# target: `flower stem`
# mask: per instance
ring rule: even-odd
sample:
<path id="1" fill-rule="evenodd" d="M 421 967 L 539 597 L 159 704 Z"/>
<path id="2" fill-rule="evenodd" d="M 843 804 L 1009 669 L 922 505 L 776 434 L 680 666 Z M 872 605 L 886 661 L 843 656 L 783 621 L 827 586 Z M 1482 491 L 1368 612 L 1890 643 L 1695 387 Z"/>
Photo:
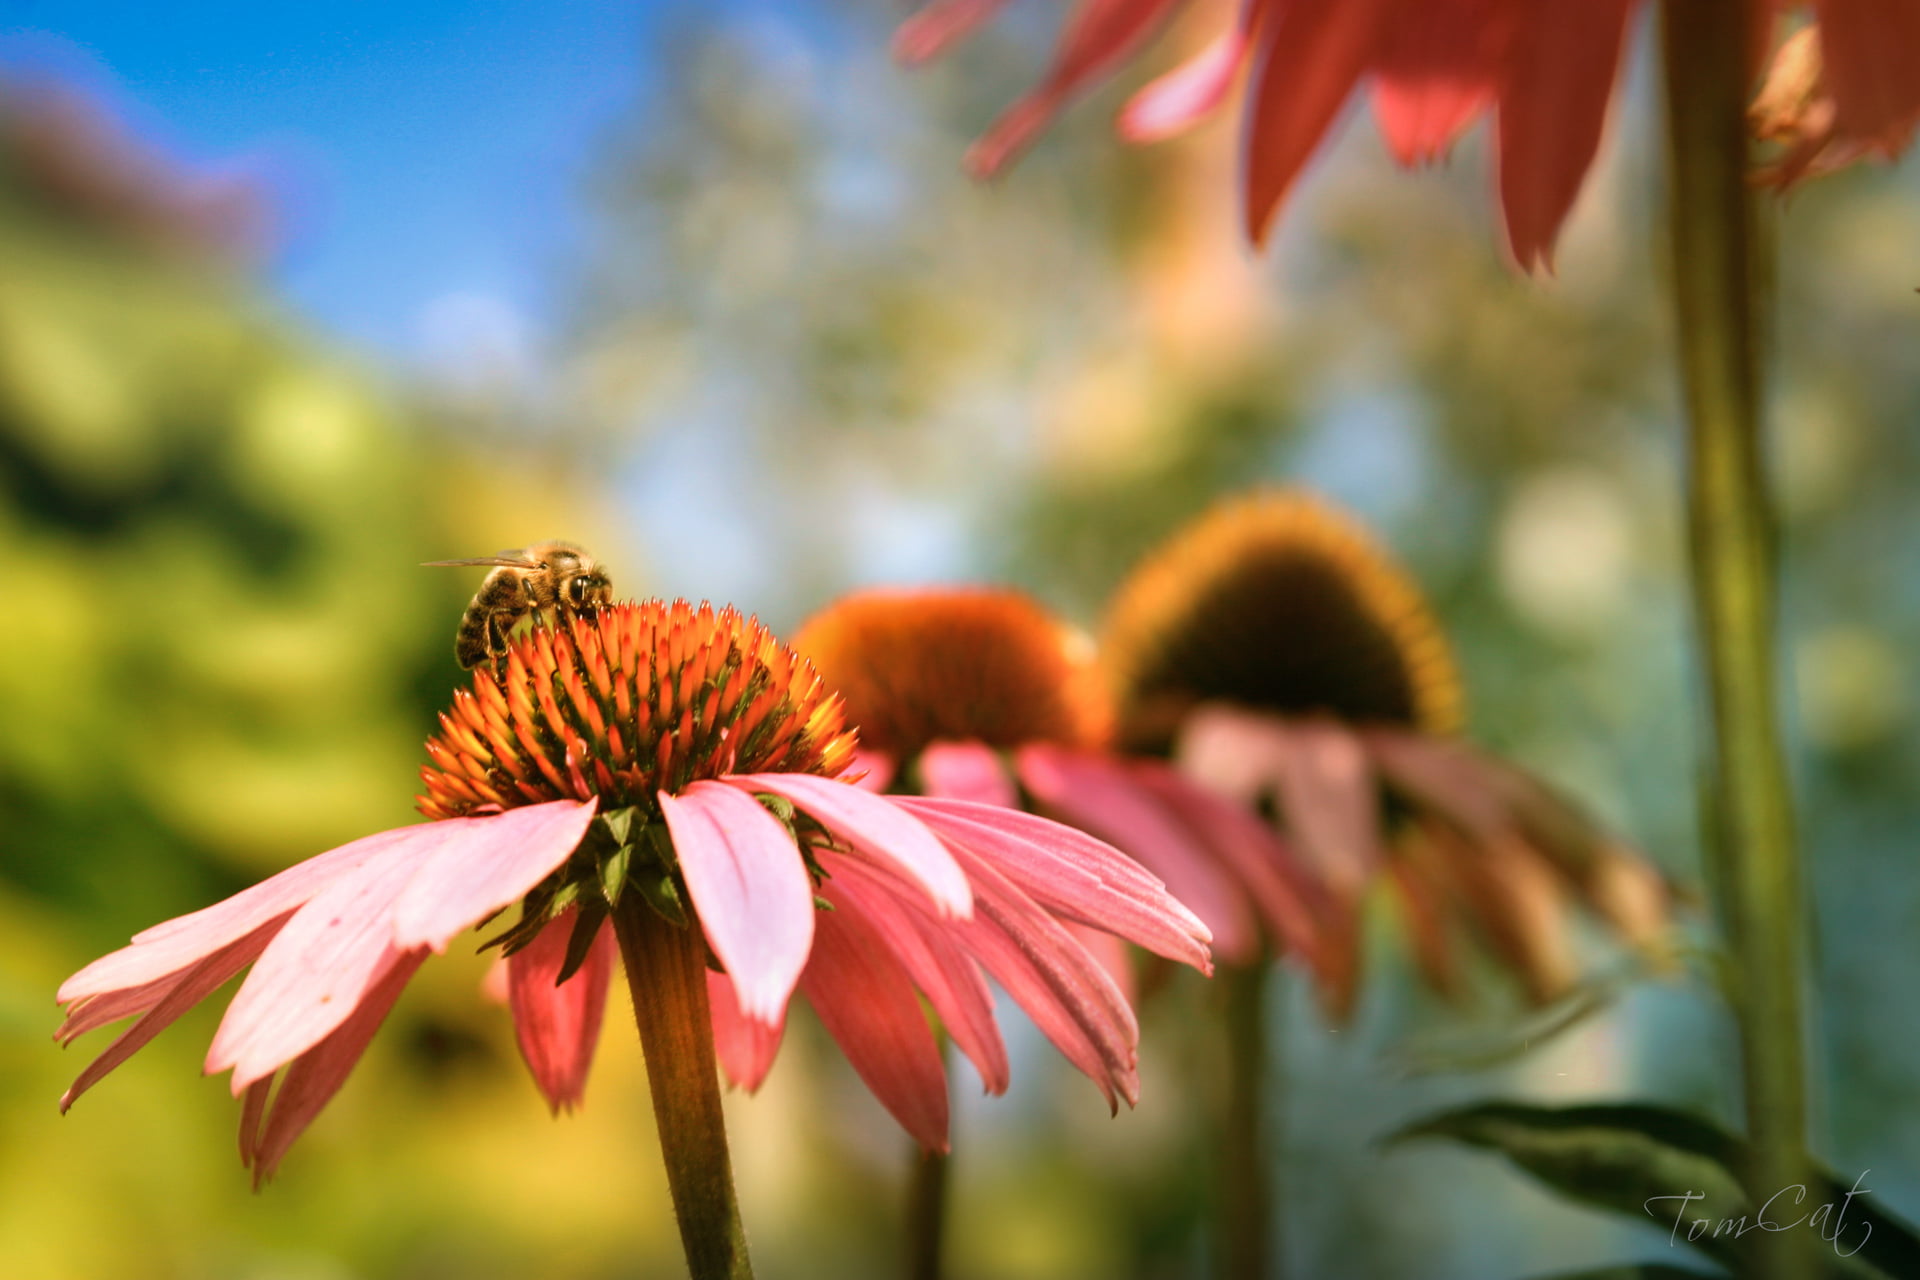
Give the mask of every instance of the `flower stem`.
<path id="1" fill-rule="evenodd" d="M 1226 1004 L 1227 1079 L 1220 1137 L 1219 1190 L 1222 1224 L 1219 1273 L 1224 1280 L 1276 1280 L 1281 1274 L 1272 1244 L 1275 1209 L 1269 1177 L 1267 1095 L 1268 1047 L 1264 1000 L 1268 965 L 1254 964 L 1221 967 L 1218 978 Z"/>
<path id="2" fill-rule="evenodd" d="M 1704 792 L 1712 880 L 1735 962 L 1734 1004 L 1739 1027 L 1754 1192 L 1763 1195 L 1804 1182 L 1806 1122 L 1801 983 L 1802 879 L 1776 709 L 1774 533 L 1760 438 L 1760 295 L 1745 121 L 1749 68 L 1749 0 L 1666 0 L 1664 24 L 1673 277 L 1690 438 L 1689 504 L 1694 597 L 1707 681 L 1712 733 Z M 1778 1278 L 1804 1274 L 1802 1232 L 1767 1232 L 1752 1275 Z"/>
<path id="3" fill-rule="evenodd" d="M 612 913 L 646 1062 L 656 1124 L 691 1280 L 751 1280 L 752 1272 L 732 1178 L 706 989 L 705 945 L 697 927 L 678 927 L 664 920 L 633 893 Z"/>
<path id="4" fill-rule="evenodd" d="M 940 1280 L 943 1274 L 943 1254 L 950 1155 L 946 1153 L 922 1151 L 916 1144 L 912 1157 L 914 1162 L 910 1174 L 906 1225 L 908 1254 L 907 1273 L 911 1280 Z"/>

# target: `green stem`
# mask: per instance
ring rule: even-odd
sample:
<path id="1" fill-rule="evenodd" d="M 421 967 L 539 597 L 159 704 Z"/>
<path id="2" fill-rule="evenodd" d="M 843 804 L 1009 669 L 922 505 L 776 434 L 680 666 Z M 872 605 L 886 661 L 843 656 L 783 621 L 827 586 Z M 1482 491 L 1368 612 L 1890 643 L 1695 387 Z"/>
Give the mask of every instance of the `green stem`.
<path id="1" fill-rule="evenodd" d="M 664 920 L 633 893 L 612 913 L 646 1062 L 655 1119 L 691 1280 L 751 1280 L 752 1270 L 734 1191 L 706 990 L 705 942 L 695 927 L 678 927 Z"/>
<path id="2" fill-rule="evenodd" d="M 1804 1182 L 1806 1125 L 1801 971 L 1802 887 L 1789 784 L 1777 723 L 1773 527 L 1760 441 L 1760 294 L 1746 131 L 1750 0 L 1667 0 L 1663 8 L 1673 274 L 1690 440 L 1689 504 L 1694 596 L 1708 688 L 1712 734 L 1706 781 L 1706 824 L 1718 903 L 1736 965 L 1734 1001 L 1741 1043 L 1748 1132 L 1755 1155 L 1750 1175 L 1760 1195 Z M 1754 1275 L 1773 1277 L 1804 1275 L 1802 1232 L 1767 1232 Z"/>
<path id="3" fill-rule="evenodd" d="M 943 1274 L 943 1252 L 950 1156 L 945 1153 L 921 1151 L 916 1144 L 912 1155 L 907 1212 L 908 1260 L 907 1273 L 911 1280 L 940 1280 Z"/>
<path id="4" fill-rule="evenodd" d="M 1226 1003 L 1227 1079 L 1220 1137 L 1219 1191 L 1222 1219 L 1220 1274 L 1224 1280 L 1277 1280 L 1281 1273 L 1272 1241 L 1276 1213 L 1269 1173 L 1268 1144 L 1272 1139 L 1266 1112 L 1268 1051 L 1264 1000 L 1268 965 L 1256 963 L 1242 966 L 1222 966 L 1217 979 Z"/>

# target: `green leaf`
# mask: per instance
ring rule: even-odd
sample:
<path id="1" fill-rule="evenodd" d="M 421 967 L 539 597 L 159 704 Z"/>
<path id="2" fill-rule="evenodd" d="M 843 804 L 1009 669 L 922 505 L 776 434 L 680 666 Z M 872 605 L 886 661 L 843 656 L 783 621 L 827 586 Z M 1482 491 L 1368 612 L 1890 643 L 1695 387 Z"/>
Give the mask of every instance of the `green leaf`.
<path id="1" fill-rule="evenodd" d="M 1873 1206 L 1864 1178 L 1843 1180 L 1816 1167 L 1806 1188 L 1753 1188 L 1743 1181 L 1748 1155 L 1745 1142 L 1706 1121 L 1679 1111 L 1643 1105 L 1600 1105 L 1554 1108 L 1488 1101 L 1418 1120 L 1386 1138 L 1390 1144 L 1425 1137 L 1447 1138 L 1499 1153 L 1565 1196 L 1665 1229 L 1673 1245 L 1689 1244 L 1739 1275 L 1764 1231 L 1796 1229 L 1814 1232 L 1823 1275 L 1850 1278 L 1920 1276 L 1920 1240 L 1909 1225 Z"/>

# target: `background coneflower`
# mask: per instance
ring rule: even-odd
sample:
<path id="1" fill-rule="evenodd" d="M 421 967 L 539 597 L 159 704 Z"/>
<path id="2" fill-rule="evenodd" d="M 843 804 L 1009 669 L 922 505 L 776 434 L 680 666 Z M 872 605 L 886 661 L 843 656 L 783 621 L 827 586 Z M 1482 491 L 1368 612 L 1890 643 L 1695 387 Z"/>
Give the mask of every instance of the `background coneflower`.
<path id="1" fill-rule="evenodd" d="M 1244 956 L 1259 947 L 1260 927 L 1251 911 L 1202 910 L 1199 903 L 1260 903 L 1275 934 L 1304 935 L 1309 913 L 1283 867 L 1243 854 L 1237 863 L 1254 866 L 1258 891 L 1228 879 L 1237 860 L 1214 851 L 1220 843 L 1243 847 L 1221 832 L 1234 826 L 1235 813 L 1157 762 L 1128 762 L 1110 750 L 1114 717 L 1087 638 L 1020 592 L 992 588 L 871 589 L 843 596 L 802 624 L 793 642 L 844 695 L 849 717 L 860 724 L 867 785 L 896 793 L 977 800 L 1011 809 L 1032 809 L 1083 827 L 1134 856 L 1211 924 L 1216 954 Z M 923 1151 L 909 1193 L 910 1268 L 917 1277 L 939 1275 L 946 1202 L 946 1159 Z M 1069 927 L 1123 988 L 1131 990 L 1130 961 L 1115 935 L 1067 922 Z"/>
<path id="2" fill-rule="evenodd" d="M 733 1077 L 756 1082 L 773 1062 L 790 994 L 800 988 L 875 1094 L 925 1147 L 946 1143 L 944 1070 L 919 1002 L 923 996 L 991 1082 L 1008 1072 L 983 975 L 994 976 L 1112 1100 L 1135 1097 L 1137 1027 L 1122 993 L 1054 917 L 1115 931 L 1164 955 L 1205 967 L 1207 930 L 1141 869 L 1097 840 L 1041 819 L 969 801 L 883 798 L 839 779 L 854 759 L 855 737 L 815 670 L 752 619 L 725 608 L 626 602 L 518 638 L 497 671 L 478 670 L 429 744 L 422 811 L 437 821 L 372 836 L 309 860 L 217 905 L 148 930 L 63 983 L 64 1039 L 135 1014 L 140 1019 L 79 1077 L 67 1103 L 228 979 L 252 964 L 215 1037 L 206 1069 L 234 1071 L 243 1157 L 263 1180 L 343 1081 L 424 956 L 517 902 L 521 912 L 492 939 L 509 953 L 509 994 L 521 1046 L 536 1081 L 557 1109 L 579 1100 L 613 960 L 602 925 L 618 938 L 648 1065 L 654 1109 L 690 1269 L 696 1277 L 751 1274 L 732 1184 L 715 1068 L 716 1041 Z"/>
<path id="3" fill-rule="evenodd" d="M 1463 705 L 1459 679 L 1443 635 L 1419 591 L 1350 518 L 1307 494 L 1268 492 L 1220 504 L 1166 541 L 1117 590 L 1102 632 L 1101 655 L 1117 703 L 1121 738 L 1134 750 L 1171 755 L 1185 772 L 1271 822 L 1281 844 L 1311 866 L 1325 891 L 1314 956 L 1324 1006 L 1338 1019 L 1349 1013 L 1358 987 L 1363 897 L 1383 879 L 1401 906 L 1409 940 L 1426 980 L 1445 994 L 1461 989 L 1455 936 L 1464 924 L 1539 1002 L 1563 992 L 1577 973 L 1564 918 L 1569 900 L 1585 901 L 1634 941 L 1650 942 L 1662 933 L 1667 913 L 1663 881 L 1643 860 L 1603 834 L 1543 784 L 1457 740 Z M 1267 1275 L 1270 1226 L 1262 1150 L 1266 1041 L 1262 965 L 1233 963 L 1221 971 L 1228 1004 L 1229 1088 L 1221 1135 L 1227 1274 Z"/>

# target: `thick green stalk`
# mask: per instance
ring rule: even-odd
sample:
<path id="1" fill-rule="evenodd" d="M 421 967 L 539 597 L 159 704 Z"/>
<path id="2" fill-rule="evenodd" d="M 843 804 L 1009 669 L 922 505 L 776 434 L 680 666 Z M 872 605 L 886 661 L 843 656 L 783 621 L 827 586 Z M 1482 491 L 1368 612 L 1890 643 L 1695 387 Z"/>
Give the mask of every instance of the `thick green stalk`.
<path id="1" fill-rule="evenodd" d="M 1219 1261 L 1222 1280 L 1279 1280 L 1278 1258 L 1272 1246 L 1276 1210 L 1270 1183 L 1268 1146 L 1271 1136 L 1266 1106 L 1268 1053 L 1265 1005 L 1268 965 L 1259 963 L 1221 967 L 1217 978 L 1226 1004 L 1226 1087 L 1220 1135 L 1219 1188 L 1222 1228 Z"/>
<path id="2" fill-rule="evenodd" d="M 696 928 L 675 926 L 661 918 L 635 894 L 629 894 L 613 916 L 645 1057 L 656 1124 L 691 1280 L 751 1280 L 752 1272 L 732 1178 L 706 989 L 704 942 Z"/>
<path id="3" fill-rule="evenodd" d="M 1803 1182 L 1807 1122 L 1803 1057 L 1802 880 L 1776 706 L 1774 535 L 1760 431 L 1761 295 L 1744 115 L 1748 93 L 1750 0 L 1667 0 L 1663 8 L 1673 274 L 1690 440 L 1689 507 L 1694 596 L 1712 720 L 1705 819 L 1719 910 L 1733 954 L 1748 1133 L 1756 1155 L 1750 1175 L 1768 1192 Z M 1803 1232 L 1767 1232 L 1755 1276 L 1803 1275 Z"/>
<path id="4" fill-rule="evenodd" d="M 906 1223 L 907 1237 L 907 1274 L 911 1280 L 940 1280 L 944 1273 L 943 1255 L 950 1157 L 947 1153 L 921 1151 L 916 1145 L 912 1154 Z"/>

